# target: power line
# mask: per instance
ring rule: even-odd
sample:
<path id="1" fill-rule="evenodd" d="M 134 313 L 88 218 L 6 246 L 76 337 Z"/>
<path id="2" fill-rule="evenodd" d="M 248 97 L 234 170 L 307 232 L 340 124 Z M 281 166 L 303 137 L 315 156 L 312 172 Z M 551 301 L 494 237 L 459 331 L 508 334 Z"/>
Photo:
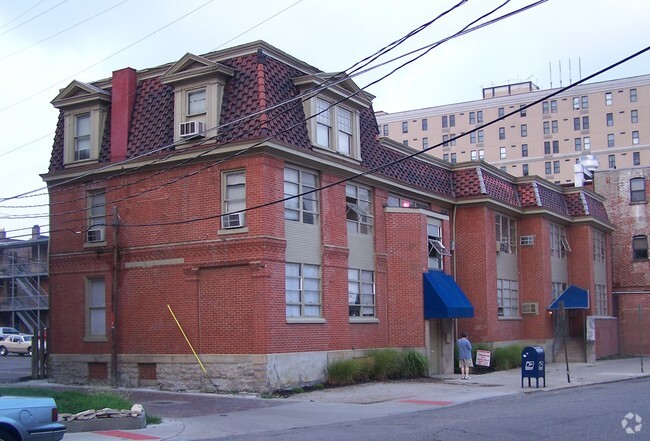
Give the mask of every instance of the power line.
<path id="1" fill-rule="evenodd" d="M 0 24 L 0 29 L 4 28 L 21 17 L 29 12 L 45 1 L 46 0 L 40 0 L 39 2 L 28 8 L 28 9 L 21 13 L 17 16 L 1 25 Z"/>
<path id="2" fill-rule="evenodd" d="M 62 82 L 78 76 L 82 73 L 94 67 L 149 38 L 190 15 L 213 2 L 215 0 L 209 0 L 196 8 L 176 19 L 148 34 L 123 48 L 115 52 L 93 64 L 78 72 L 44 88 L 21 100 L 8 105 L 7 107 L 0 108 L 0 113 L 4 112 L 49 90 Z"/>
<path id="3" fill-rule="evenodd" d="M 124 0 L 112 6 L 89 17 L 77 23 L 62 30 L 40 40 L 28 46 L 22 48 L 16 51 L 2 57 L 0 57 L 0 61 L 4 60 L 38 45 L 48 40 L 64 33 L 99 16 L 127 2 L 129 0 Z"/>
<path id="4" fill-rule="evenodd" d="M 0 37 L 14 30 L 35 19 L 45 14 L 50 11 L 67 2 L 69 0 L 63 0 L 57 4 L 34 16 L 9 29 L 1 33 L 0 32 Z M 25 13 L 32 9 L 34 8 L 29 8 Z M 38 5 L 39 3 L 38 4 L 34 6 L 34 7 Z M 23 14 L 20 15 L 24 15 L 24 12 Z"/>
<path id="5" fill-rule="evenodd" d="M 210 168 L 222 163 L 226 160 L 231 158 L 226 158 L 222 160 L 215 163 L 212 163 L 206 167 L 202 169 L 187 175 L 183 176 L 171 181 L 169 181 L 156 187 L 144 190 L 134 195 L 131 195 L 123 199 L 116 201 L 111 202 L 119 202 L 125 199 L 138 196 L 149 192 L 154 191 L 164 186 L 173 184 L 173 183 L 177 182 L 186 177 L 193 176 L 199 172 Z M 452 38 L 458 37 L 459 36 L 466 32 L 469 32 L 468 28 L 471 24 L 464 27 L 461 31 L 450 37 L 448 37 L 436 43 L 429 45 L 425 46 L 425 48 L 429 48 L 429 51 L 435 47 L 443 42 L 448 41 Z M 262 144 L 273 137 L 270 137 L 258 143 L 257 143 L 245 150 L 237 152 L 235 156 L 243 153 L 249 150 L 254 147 Z M 287 129 L 286 129 L 279 133 L 274 134 L 273 136 L 278 136 L 278 135 L 294 128 L 298 125 L 305 123 L 303 121 L 299 123 Z M 484 15 L 478 19 L 473 21 L 472 23 L 476 23 L 478 21 L 488 15 L 494 12 L 504 5 L 501 6 L 488 13 Z M 499 20 L 512 15 L 513 13 L 497 18 L 490 22 L 500 21 Z M 413 61 L 413 59 L 394 70 L 391 74 Z M 75 210 L 70 212 L 62 213 L 58 214 L 69 214 L 76 211 L 86 211 L 84 210 Z M 357 75 L 368 71 L 372 69 L 372 68 L 362 72 L 357 72 L 356 76 Z M 529 7 L 521 8 L 520 12 L 527 9 L 532 6 L 527 6 Z M 479 26 L 473 29 L 477 29 L 486 25 L 486 24 Z M 346 80 L 348 78 L 342 78 L 338 82 Z M 405 55 L 396 58 L 391 61 L 404 57 Z M 331 105 L 335 105 L 342 101 L 343 99 L 335 103 Z M 223 145 L 220 145 L 214 148 L 223 147 Z M 534 6 L 543 2 L 537 2 Z M 309 118 L 315 117 L 317 115 L 313 115 Z M 199 155 L 193 158 L 194 159 L 202 155 Z M 413 51 L 408 54 L 410 54 L 417 51 Z M 285 102 L 280 104 L 287 104 Z M 349 96 L 353 96 L 353 94 Z"/>
<path id="6" fill-rule="evenodd" d="M 420 150 L 396 160 L 381 165 L 311 190 L 293 196 L 280 199 L 233 212 L 180 221 L 144 224 L 132 224 L 120 223 L 120 227 L 145 227 L 175 225 L 207 220 L 219 218 L 227 214 L 231 214 L 256 210 L 321 191 L 364 176 L 375 173 L 389 167 L 400 164 L 405 161 L 416 157 L 435 148 L 442 146 L 444 141 L 428 148 Z M 484 128 L 492 125 L 531 107 L 573 88 L 610 70 L 620 65 L 637 57 L 650 50 L 650 46 L 647 47 L 612 64 L 574 83 L 559 89 L 522 107 L 512 111 L 500 117 L 453 138 L 454 140 L 459 139 Z"/>
<path id="7" fill-rule="evenodd" d="M 207 129 L 203 132 L 207 132 L 226 127 L 234 129 L 235 125 L 255 117 L 269 112 L 296 100 L 302 100 L 296 106 L 302 104 L 303 101 L 317 94 L 328 87 L 337 84 L 361 73 L 368 72 L 370 69 L 360 73 L 357 68 L 357 74 L 348 77 L 348 75 L 341 77 L 346 71 L 342 71 L 328 79 L 320 86 L 300 94 L 288 100 L 284 101 L 269 108 L 263 109 L 217 127 Z M 363 60 L 370 58 L 376 59 L 380 56 L 395 48 L 414 35 L 427 27 L 448 13 L 466 2 L 468 0 L 464 0 L 442 13 L 432 20 L 420 26 L 403 37 L 391 43 Z M 221 148 L 229 143 L 224 144 L 219 144 L 212 148 L 184 161 L 173 165 L 163 170 L 141 179 L 110 190 L 115 191 L 125 187 L 141 182 L 178 167 L 190 161 L 195 160 L 210 153 L 217 148 Z M 55 185 L 58 186 L 68 184 L 72 181 L 97 172 L 107 168 L 112 168 L 141 157 L 150 155 L 173 146 L 182 141 L 178 141 L 173 143 L 159 148 L 153 151 L 148 152 L 136 158 L 131 158 L 116 164 L 109 164 L 97 170 L 92 170 L 87 173 Z M 281 134 L 289 131 L 317 115 L 313 115 L 305 120 L 250 146 L 250 147 L 218 162 L 211 164 L 200 171 L 213 167 L 231 158 L 242 154 Z M 138 196 L 145 193 L 156 190 L 160 186 L 142 191 L 134 195 L 129 195 L 126 199 Z M 193 176 L 195 173 L 190 174 L 160 185 L 165 186 L 177 182 L 185 177 Z M 192 148 L 205 143 L 209 140 L 216 138 L 218 134 L 190 147 Z M 126 170 L 119 175 L 121 175 L 134 172 L 132 170 Z M 184 150 L 180 152 L 172 152 L 167 158 L 176 154 L 181 154 Z M 254 127 L 247 131 L 242 136 L 258 128 Z M 341 99 L 330 106 L 334 106 L 345 99 Z M 360 64 L 359 62 L 353 65 L 349 70 Z M 283 111 L 281 114 L 274 117 L 274 119 L 282 115 Z M 293 110 L 293 107 L 284 111 Z M 60 203 L 69 203 L 71 200 Z M 71 214 L 69 212 L 59 214 Z M 164 160 L 164 157 L 159 160 Z M 348 97 L 354 96 L 354 94 Z"/>

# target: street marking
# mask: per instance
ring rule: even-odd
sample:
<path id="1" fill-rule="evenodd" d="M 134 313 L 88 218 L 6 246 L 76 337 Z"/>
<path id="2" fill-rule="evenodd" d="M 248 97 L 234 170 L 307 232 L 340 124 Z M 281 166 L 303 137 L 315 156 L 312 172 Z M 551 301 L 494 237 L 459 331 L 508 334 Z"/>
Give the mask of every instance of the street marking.
<path id="1" fill-rule="evenodd" d="M 124 431 L 116 430 L 110 430 L 106 431 L 97 431 L 92 433 L 95 433 L 124 439 L 135 440 L 158 440 L 161 438 L 147 435 L 137 434 Z"/>
<path id="2" fill-rule="evenodd" d="M 453 404 L 453 402 L 448 401 L 444 401 L 422 400 L 412 399 L 409 399 L 405 400 L 399 400 L 399 402 L 407 403 L 412 404 L 417 404 L 430 405 L 443 406 Z"/>

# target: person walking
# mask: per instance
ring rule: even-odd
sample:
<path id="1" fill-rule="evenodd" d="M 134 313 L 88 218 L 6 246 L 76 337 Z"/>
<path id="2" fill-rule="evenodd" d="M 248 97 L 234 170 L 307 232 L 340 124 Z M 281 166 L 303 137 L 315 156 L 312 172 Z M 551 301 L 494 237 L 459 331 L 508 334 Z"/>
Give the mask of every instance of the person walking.
<path id="1" fill-rule="evenodd" d="M 463 332 L 460 339 L 458 339 L 457 344 L 458 351 L 459 357 L 459 367 L 462 375 L 461 379 L 466 380 L 471 379 L 470 375 L 470 368 L 473 367 L 472 358 L 472 345 L 468 338 L 468 332 Z"/>

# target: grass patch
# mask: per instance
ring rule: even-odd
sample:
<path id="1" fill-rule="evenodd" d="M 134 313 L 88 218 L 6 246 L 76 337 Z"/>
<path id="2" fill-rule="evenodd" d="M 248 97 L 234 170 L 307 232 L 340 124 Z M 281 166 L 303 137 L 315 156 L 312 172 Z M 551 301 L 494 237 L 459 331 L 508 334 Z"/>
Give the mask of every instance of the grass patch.
<path id="1" fill-rule="evenodd" d="M 99 410 L 104 408 L 119 409 L 130 409 L 134 403 L 121 394 L 108 392 L 96 392 L 90 393 L 68 390 L 56 390 L 41 388 L 32 388 L 6 387 L 0 389 L 0 395 L 52 397 L 56 402 L 60 413 L 76 413 L 91 409 Z M 151 415 L 146 414 L 147 424 L 157 424 L 161 422 L 161 418 Z"/>
<path id="2" fill-rule="evenodd" d="M 390 379 L 408 379 L 426 376 L 427 362 L 425 357 L 416 351 L 401 351 L 390 349 L 368 351 L 365 357 L 352 359 L 343 359 L 334 361 L 329 364 L 327 370 L 327 384 L 331 386 L 339 386 L 370 381 L 382 381 Z"/>

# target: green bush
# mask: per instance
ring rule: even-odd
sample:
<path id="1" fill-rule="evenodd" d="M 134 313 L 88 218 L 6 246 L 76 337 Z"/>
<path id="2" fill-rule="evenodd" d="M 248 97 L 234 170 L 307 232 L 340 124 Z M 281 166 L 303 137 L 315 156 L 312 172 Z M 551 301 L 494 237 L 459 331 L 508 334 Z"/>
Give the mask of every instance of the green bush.
<path id="1" fill-rule="evenodd" d="M 380 350 L 375 350 L 369 351 L 368 356 L 374 360 L 374 371 L 370 378 L 381 381 L 388 379 L 398 378 L 400 371 L 400 352 L 393 349 L 384 349 Z"/>
<path id="2" fill-rule="evenodd" d="M 366 357 L 351 359 L 343 359 L 334 361 L 328 364 L 326 375 L 326 381 L 329 385 L 338 386 L 370 381 L 381 381 L 389 379 L 406 378 L 413 378 L 425 376 L 427 371 L 427 359 L 417 351 L 407 351 L 403 352 L 392 349 L 370 350 Z"/>
<path id="3" fill-rule="evenodd" d="M 400 377 L 407 378 L 416 378 L 425 376 L 427 372 L 427 358 L 419 352 L 410 350 L 410 351 L 402 352 L 400 359 L 400 368 L 399 366 Z"/>
<path id="4" fill-rule="evenodd" d="M 492 356 L 492 364 L 496 370 L 507 370 L 519 367 L 521 366 L 521 354 L 524 347 L 520 345 L 511 345 L 507 346 L 494 349 Z"/>
<path id="5" fill-rule="evenodd" d="M 342 359 L 340 360 L 336 360 L 328 364 L 326 375 L 328 383 L 332 385 L 346 385 L 354 383 L 360 376 L 362 364 L 358 359 Z"/>

